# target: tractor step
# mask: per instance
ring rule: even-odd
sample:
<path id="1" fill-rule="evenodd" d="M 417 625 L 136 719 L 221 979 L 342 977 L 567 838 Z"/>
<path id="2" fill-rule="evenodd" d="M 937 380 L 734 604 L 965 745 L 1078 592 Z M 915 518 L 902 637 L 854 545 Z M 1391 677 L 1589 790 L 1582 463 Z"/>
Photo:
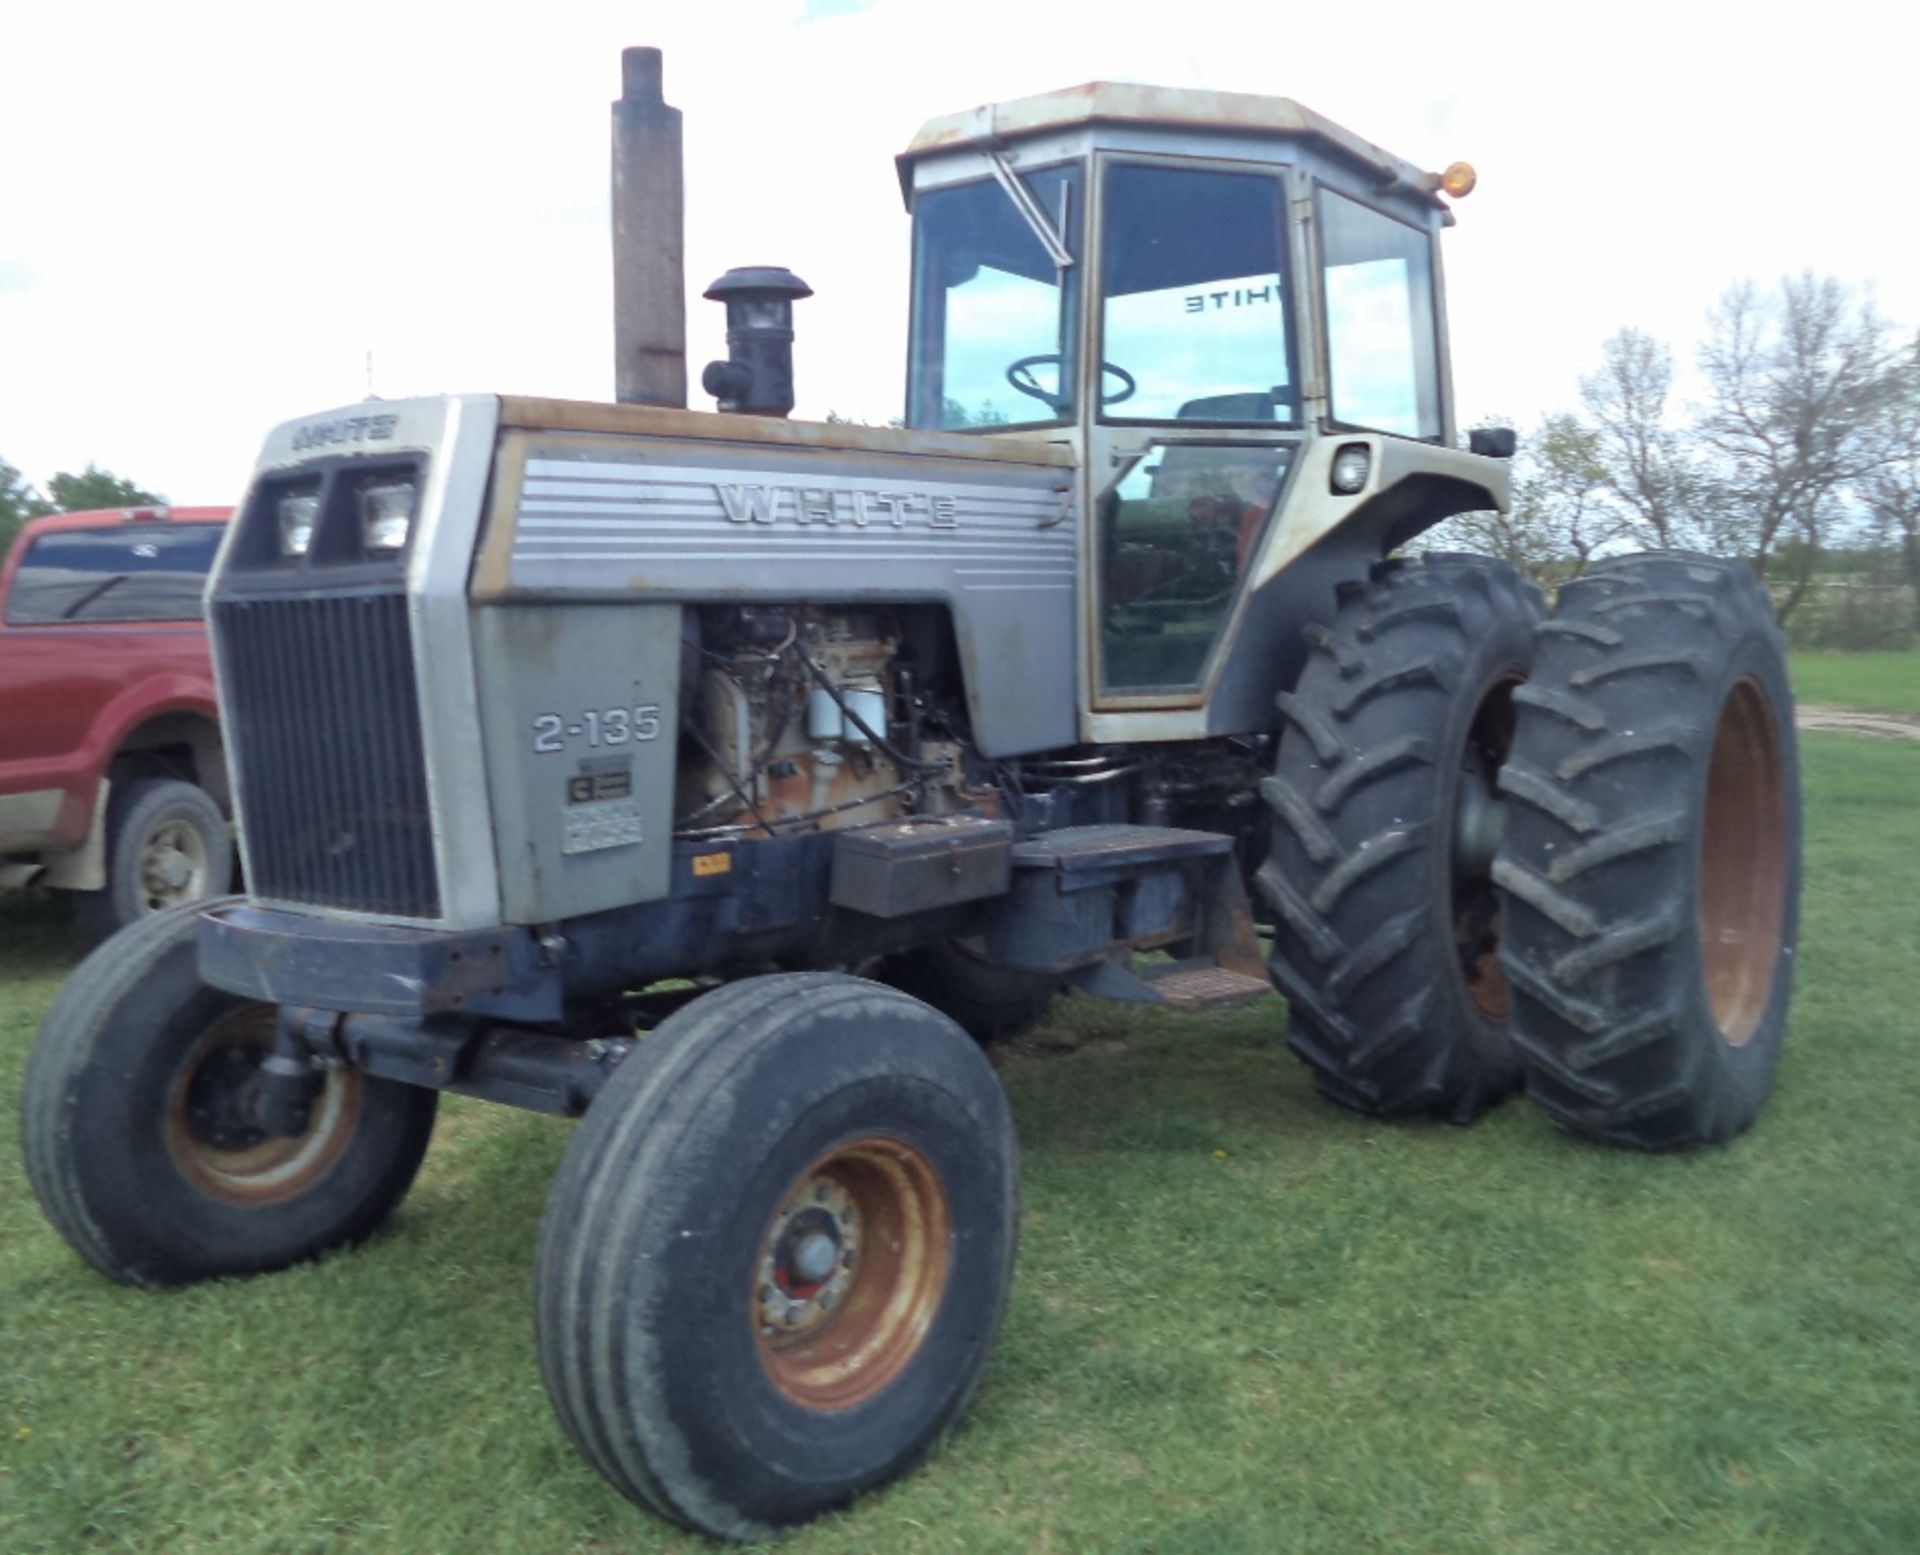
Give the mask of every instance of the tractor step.
<path id="1" fill-rule="evenodd" d="M 1063 873 L 1079 874 L 1111 870 L 1130 871 L 1188 860 L 1222 856 L 1231 850 L 1232 838 L 1223 834 L 1176 828 L 1123 824 L 1101 824 L 1071 827 L 1045 833 L 1016 845 L 1013 852 L 1014 867 L 1021 870 L 1052 868 Z"/>
<path id="2" fill-rule="evenodd" d="M 1013 846 L 1011 889 L 984 936 L 990 962 L 1057 973 L 1094 996 L 1186 1008 L 1253 997 L 1268 990 L 1264 963 L 1248 910 L 1231 836 L 1198 830 L 1123 824 L 1070 827 L 1031 837 Z M 1130 964 L 1134 953 L 1164 951 L 1175 959 L 1136 973 Z"/>
<path id="3" fill-rule="evenodd" d="M 1157 976 L 1151 969 L 1142 979 L 1164 1004 L 1184 1009 L 1214 1005 L 1245 1003 L 1262 997 L 1274 991 L 1268 978 L 1251 976 L 1215 965 L 1189 968 L 1170 968 Z"/>
<path id="4" fill-rule="evenodd" d="M 1207 958 L 1138 967 L 1118 958 L 1098 962 L 1072 973 L 1069 982 L 1091 996 L 1126 1003 L 1150 1003 L 1182 1010 L 1248 1002 L 1272 992 L 1269 979 L 1233 970 Z"/>

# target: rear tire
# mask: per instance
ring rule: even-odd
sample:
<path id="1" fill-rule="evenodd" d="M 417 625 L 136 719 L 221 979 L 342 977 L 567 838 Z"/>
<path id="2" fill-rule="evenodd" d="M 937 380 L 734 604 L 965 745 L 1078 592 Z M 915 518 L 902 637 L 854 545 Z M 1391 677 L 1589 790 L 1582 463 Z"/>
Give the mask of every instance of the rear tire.
<path id="1" fill-rule="evenodd" d="M 1752 1124 L 1770 1092 L 1781 1051 L 1796 954 L 1800 856 L 1800 789 L 1792 705 L 1781 638 L 1764 591 L 1745 565 L 1682 552 L 1622 558 L 1563 588 L 1530 685 L 1520 692 L 1515 752 L 1502 777 L 1511 817 L 1495 873 L 1507 903 L 1501 958 L 1515 994 L 1513 1027 L 1531 1093 L 1561 1126 L 1585 1137 L 1652 1151 L 1726 1140 Z"/>
<path id="2" fill-rule="evenodd" d="M 114 784 L 105 815 L 106 884 L 98 891 L 82 893 L 76 910 L 83 932 L 97 941 L 164 909 L 227 894 L 234 875 L 234 851 L 226 821 L 214 799 L 196 785 L 175 779 L 134 779 Z"/>
<path id="3" fill-rule="evenodd" d="M 536 1263 L 536 1332 L 543 1377 L 560 1421 L 583 1455 L 627 1497 L 716 1538 L 757 1539 L 841 1505 L 914 1464 L 963 1412 L 982 1376 L 1003 1311 L 1013 1267 L 1018 1211 L 1018 1156 L 1005 1099 L 980 1050 L 946 1017 L 892 989 L 841 974 L 760 976 L 722 987 L 673 1014 L 632 1051 L 597 1097 L 571 1143 L 550 1192 Z"/>
<path id="4" fill-rule="evenodd" d="M 1060 979 L 1049 974 L 991 965 L 958 942 L 939 942 L 885 958 L 872 973 L 874 979 L 905 992 L 947 1015 L 983 1045 L 1012 1038 L 1038 1020 L 1061 990 Z"/>
<path id="5" fill-rule="evenodd" d="M 1466 1124 L 1515 1088 L 1520 1074 L 1505 1032 L 1505 990 L 1494 965 L 1498 902 L 1491 888 L 1493 779 L 1507 747 L 1513 691 L 1529 674 L 1542 607 L 1538 591 L 1503 563 L 1479 557 L 1440 555 L 1375 565 L 1370 582 L 1349 588 L 1330 627 L 1313 633 L 1317 652 L 1280 707 L 1285 722 L 1274 773 L 1261 787 L 1271 817 L 1269 858 L 1255 879 L 1276 925 L 1270 971 L 1289 1005 L 1289 1046 L 1311 1067 L 1321 1094 L 1350 1110 L 1386 1117 L 1432 1114 Z"/>
<path id="6" fill-rule="evenodd" d="M 423 1156 L 434 1119 L 438 1094 L 340 1069 L 328 1073 L 300 1138 L 267 1137 L 248 1122 L 244 1088 L 273 1039 L 274 1009 L 205 985 L 196 965 L 201 902 L 148 916 L 101 946 L 71 974 L 43 1020 L 26 1065 L 21 1102 L 22 1144 L 29 1181 L 47 1216 L 78 1255 L 119 1283 L 157 1287 L 273 1269 L 363 1240 L 382 1224 L 408 1189 Z"/>

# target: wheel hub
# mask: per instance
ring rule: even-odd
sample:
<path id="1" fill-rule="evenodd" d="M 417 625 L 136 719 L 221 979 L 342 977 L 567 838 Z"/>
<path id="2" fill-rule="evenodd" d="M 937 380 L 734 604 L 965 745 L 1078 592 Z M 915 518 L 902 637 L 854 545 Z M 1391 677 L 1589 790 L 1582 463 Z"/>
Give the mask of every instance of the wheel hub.
<path id="1" fill-rule="evenodd" d="M 828 1177 L 807 1178 L 787 1200 L 776 1217 L 760 1263 L 758 1293 L 761 1328 L 766 1337 L 803 1337 L 821 1328 L 844 1299 L 854 1277 L 860 1233 L 859 1213 L 845 1187 Z"/>
<path id="2" fill-rule="evenodd" d="M 169 823 L 155 830 L 140 853 L 140 883 L 148 908 L 155 911 L 204 895 L 205 853 L 200 838 L 190 827 L 180 823 Z"/>
<path id="3" fill-rule="evenodd" d="M 247 1208 L 275 1203 L 299 1196 L 336 1166 L 352 1139 L 361 1110 L 363 1090 L 359 1074 L 351 1069 L 332 1074 L 312 1107 L 307 1128 L 297 1137 L 270 1136 L 257 1122 L 253 1106 L 261 1067 L 271 1048 L 275 1021 L 270 1008 L 250 1006 L 213 1023 L 184 1055 L 169 1091 L 162 1136 L 169 1156 L 188 1181 L 210 1197 Z"/>

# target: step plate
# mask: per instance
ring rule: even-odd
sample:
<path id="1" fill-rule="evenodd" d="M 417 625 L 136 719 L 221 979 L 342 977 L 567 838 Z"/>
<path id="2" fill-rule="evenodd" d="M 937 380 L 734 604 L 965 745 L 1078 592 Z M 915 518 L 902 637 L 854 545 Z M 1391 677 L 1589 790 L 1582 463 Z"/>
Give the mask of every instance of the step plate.
<path id="1" fill-rule="evenodd" d="M 1178 971 L 1147 979 L 1148 984 L 1161 1001 L 1176 1008 L 1192 1008 L 1207 1005 L 1247 1002 L 1273 992 L 1270 981 L 1218 967 L 1203 967 Z"/>

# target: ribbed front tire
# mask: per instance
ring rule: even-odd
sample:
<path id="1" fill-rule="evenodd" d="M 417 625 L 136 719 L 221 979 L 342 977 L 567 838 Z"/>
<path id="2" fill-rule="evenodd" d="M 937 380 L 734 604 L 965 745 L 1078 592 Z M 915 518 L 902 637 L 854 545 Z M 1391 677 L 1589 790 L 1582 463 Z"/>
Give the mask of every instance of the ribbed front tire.
<path id="1" fill-rule="evenodd" d="M 963 1413 L 986 1367 L 1010 1286 L 1018 1218 L 1018 1160 L 1006 1101 L 980 1048 L 945 1016 L 893 989 L 841 974 L 754 977 L 710 992 L 668 1018 L 639 1044 L 596 1098 L 569 1147 L 547 1201 L 536 1267 L 536 1333 L 543 1377 L 559 1419 L 582 1454 L 627 1497 L 716 1538 L 758 1539 L 841 1505 L 912 1466 Z"/>

